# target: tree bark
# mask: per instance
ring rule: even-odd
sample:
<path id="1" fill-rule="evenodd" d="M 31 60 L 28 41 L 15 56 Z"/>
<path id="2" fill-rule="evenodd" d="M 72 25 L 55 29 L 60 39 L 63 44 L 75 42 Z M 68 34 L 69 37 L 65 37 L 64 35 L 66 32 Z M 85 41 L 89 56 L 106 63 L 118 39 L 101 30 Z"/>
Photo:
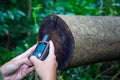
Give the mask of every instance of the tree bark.
<path id="1" fill-rule="evenodd" d="M 53 32 L 54 36 L 51 38 L 55 44 L 55 48 L 56 52 L 57 60 L 58 61 L 60 65 L 58 66 L 62 66 L 64 67 L 59 67 L 59 69 L 64 69 L 62 68 L 68 67 L 66 68 L 73 67 L 88 64 L 100 62 L 107 61 L 116 60 L 120 60 L 120 17 L 101 16 L 80 16 L 62 15 L 50 15 L 44 19 L 41 25 L 41 29 L 39 31 L 39 36 L 42 36 L 45 34 L 50 34 L 51 36 L 50 32 Z M 52 27 L 54 27 L 55 31 L 51 31 Z M 39 40 L 43 39 L 40 37 L 39 37 L 38 41 Z M 58 48 L 56 47 L 56 45 L 60 45 Z M 64 46 L 66 47 L 62 49 L 59 47 L 64 47 Z M 60 29 L 62 31 L 57 31 Z M 53 37 L 56 35 L 56 38 Z M 58 52 L 63 51 L 60 53 Z M 64 23 L 62 22 L 63 20 L 64 22 Z M 64 38 L 66 40 L 63 40 Z M 57 49 L 59 48 L 60 48 L 59 50 Z M 58 39 L 59 41 L 56 40 Z M 66 49 L 69 48 L 71 49 Z M 74 49 L 74 53 L 73 51 Z M 54 22 L 56 23 L 53 23 Z M 71 36 L 68 36 L 69 35 Z M 63 41 L 63 44 L 62 42 Z M 69 52 L 66 52 L 67 51 Z M 70 55 L 72 56 L 69 56 Z M 72 57 L 74 58 L 71 58 Z M 70 60 L 71 59 L 73 60 Z"/>
<path id="2" fill-rule="evenodd" d="M 69 66 L 70 67 L 78 66 L 87 64 L 101 62 L 106 61 L 117 60 L 119 59 L 120 61 L 120 17 L 101 16 L 66 16 L 60 15 L 60 16 L 66 23 L 69 27 L 73 35 L 75 42 L 75 46 L 74 55 L 72 61 Z"/>

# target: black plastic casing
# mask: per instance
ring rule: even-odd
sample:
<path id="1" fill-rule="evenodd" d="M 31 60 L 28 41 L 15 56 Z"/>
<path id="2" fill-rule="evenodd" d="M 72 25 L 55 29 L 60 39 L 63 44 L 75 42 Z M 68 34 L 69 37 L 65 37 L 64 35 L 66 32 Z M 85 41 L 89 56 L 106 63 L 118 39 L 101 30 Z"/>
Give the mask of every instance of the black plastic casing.
<path id="1" fill-rule="evenodd" d="M 34 52 L 33 51 L 33 55 L 37 57 L 37 58 L 43 60 L 41 61 L 45 60 L 49 53 L 49 45 L 48 40 L 49 42 L 49 36 L 47 35 L 45 35 L 42 40 L 43 41 L 38 42 L 38 43 Z"/>

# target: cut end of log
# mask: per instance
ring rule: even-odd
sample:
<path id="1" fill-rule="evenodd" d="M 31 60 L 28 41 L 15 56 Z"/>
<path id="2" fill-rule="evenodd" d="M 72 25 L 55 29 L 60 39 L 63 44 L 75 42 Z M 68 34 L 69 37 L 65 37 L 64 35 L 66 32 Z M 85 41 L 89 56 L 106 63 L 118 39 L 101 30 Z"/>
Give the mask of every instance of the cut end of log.
<path id="1" fill-rule="evenodd" d="M 49 35 L 54 44 L 55 48 L 55 53 L 58 64 L 58 69 L 61 70 L 59 69 L 64 69 L 68 66 L 71 61 L 72 60 L 74 51 L 75 43 L 73 36 L 68 26 L 63 19 L 62 20 L 59 16 L 55 15 L 50 15 L 46 17 L 43 21 L 40 26 L 38 38 L 38 41 L 41 41 L 43 36 L 47 34 L 48 35 Z"/>

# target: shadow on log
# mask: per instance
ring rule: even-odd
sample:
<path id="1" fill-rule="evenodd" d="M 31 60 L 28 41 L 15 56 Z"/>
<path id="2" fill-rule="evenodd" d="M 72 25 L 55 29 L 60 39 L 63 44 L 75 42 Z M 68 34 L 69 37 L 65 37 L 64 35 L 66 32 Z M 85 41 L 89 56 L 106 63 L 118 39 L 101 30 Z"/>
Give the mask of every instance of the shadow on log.
<path id="1" fill-rule="evenodd" d="M 120 17 L 114 17 L 96 16 L 77 16 L 59 15 L 48 15 L 43 21 L 40 27 L 39 32 L 38 41 L 40 41 L 42 39 L 43 35 L 47 34 L 50 35 L 51 39 L 53 42 L 55 46 L 55 53 L 57 58 L 58 64 L 58 69 L 62 69 L 72 67 L 88 64 L 93 63 L 105 61 L 115 60 L 119 60 L 120 58 Z"/>

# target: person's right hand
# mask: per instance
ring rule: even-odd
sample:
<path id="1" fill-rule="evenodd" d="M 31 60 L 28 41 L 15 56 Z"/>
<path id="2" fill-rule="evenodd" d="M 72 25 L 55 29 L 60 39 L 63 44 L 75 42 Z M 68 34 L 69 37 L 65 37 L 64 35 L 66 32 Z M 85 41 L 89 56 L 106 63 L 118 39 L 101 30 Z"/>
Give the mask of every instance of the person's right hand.
<path id="1" fill-rule="evenodd" d="M 42 60 L 36 58 L 35 56 L 31 56 L 30 59 L 33 64 L 34 64 L 35 68 L 36 71 L 41 78 L 43 80 L 56 80 L 56 74 L 57 64 L 58 66 L 56 59 L 56 57 L 54 53 L 54 46 L 52 41 L 49 42 L 50 45 L 49 54 L 45 60 L 44 61 L 40 61 Z"/>

